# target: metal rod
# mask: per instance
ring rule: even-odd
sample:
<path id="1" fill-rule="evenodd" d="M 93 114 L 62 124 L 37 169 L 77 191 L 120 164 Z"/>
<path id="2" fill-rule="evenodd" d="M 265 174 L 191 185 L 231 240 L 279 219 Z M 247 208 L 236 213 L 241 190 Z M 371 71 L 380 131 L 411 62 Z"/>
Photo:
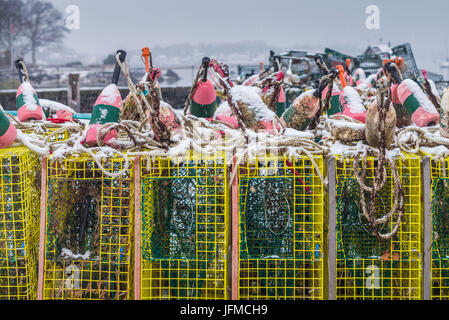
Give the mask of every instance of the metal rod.
<path id="1" fill-rule="evenodd" d="M 430 157 L 426 156 L 423 160 L 423 195 L 424 217 L 424 247 L 423 270 L 423 300 L 430 300 L 431 292 L 431 255 L 432 233 L 432 229 L 431 202 L 431 166 Z"/>
<path id="2" fill-rule="evenodd" d="M 328 179 L 329 183 L 328 188 L 328 300 L 336 300 L 336 162 L 335 157 L 330 157 L 328 161 Z"/>
<path id="3" fill-rule="evenodd" d="M 45 247 L 46 225 L 46 206 L 47 172 L 47 157 L 43 157 L 42 161 L 41 176 L 41 181 L 40 218 L 40 225 L 39 248 L 38 271 L 38 281 L 37 300 L 43 300 L 44 282 L 45 253 Z"/>
<path id="4" fill-rule="evenodd" d="M 134 234 L 135 238 L 134 245 L 134 251 L 135 255 L 134 260 L 135 261 L 134 268 L 134 300 L 141 300 L 141 178 L 141 157 L 137 156 L 134 160 L 134 188 L 135 192 L 134 207 L 134 228 L 135 226 Z"/>

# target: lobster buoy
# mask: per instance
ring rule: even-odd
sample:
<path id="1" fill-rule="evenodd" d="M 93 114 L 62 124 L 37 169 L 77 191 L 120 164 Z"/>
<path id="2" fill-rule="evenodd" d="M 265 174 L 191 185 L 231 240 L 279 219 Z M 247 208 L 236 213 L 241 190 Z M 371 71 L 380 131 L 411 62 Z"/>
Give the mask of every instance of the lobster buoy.
<path id="1" fill-rule="evenodd" d="M 44 114 L 41 106 L 36 92 L 29 82 L 28 77 L 25 71 L 24 67 L 25 65 L 22 59 L 18 59 L 15 63 L 17 69 L 19 73 L 19 77 L 21 84 L 17 90 L 16 99 L 16 104 L 18 112 L 17 114 L 19 121 L 38 120 L 44 120 Z"/>
<path id="2" fill-rule="evenodd" d="M 354 79 L 356 83 L 356 86 L 359 86 L 363 84 L 366 80 L 366 74 L 363 68 L 357 68 L 354 73 Z"/>
<path id="3" fill-rule="evenodd" d="M 210 58 L 204 57 L 202 62 L 203 66 L 203 74 L 202 78 L 198 82 L 194 93 L 192 97 L 190 108 L 190 113 L 195 116 L 201 118 L 212 118 L 217 108 L 217 95 L 213 83 L 207 79 L 208 70 L 210 62 Z"/>
<path id="4" fill-rule="evenodd" d="M 411 116 L 411 120 L 419 127 L 434 125 L 439 123 L 440 117 L 435 107 L 432 103 L 424 93 L 417 83 L 410 79 L 404 79 L 399 85 L 397 89 L 397 93 L 399 101 Z"/>
<path id="5" fill-rule="evenodd" d="M 336 86 L 334 85 L 332 88 L 332 92 L 329 104 L 329 107 L 327 111 L 327 115 L 329 116 L 338 114 L 342 112 L 342 109 L 340 101 L 340 92 Z M 327 93 L 329 88 L 327 85 L 322 94 L 322 100 L 324 101 L 327 95 Z"/>
<path id="6" fill-rule="evenodd" d="M 119 122 L 122 100 L 120 92 L 117 86 L 120 74 L 120 67 L 118 63 L 116 64 L 111 84 L 105 88 L 103 90 L 97 99 L 93 108 L 89 125 L 88 125 L 85 143 L 90 146 L 94 146 L 97 145 L 97 134 L 99 129 L 106 123 L 115 123 Z M 107 144 L 112 139 L 117 137 L 117 130 L 110 130 L 105 136 L 103 141 Z M 119 56 L 119 60 L 123 63 L 126 57 L 126 52 L 120 49 L 117 53 Z"/>
<path id="7" fill-rule="evenodd" d="M 410 116 L 406 110 L 402 105 L 399 99 L 398 92 L 398 84 L 393 84 L 391 87 L 391 97 L 392 103 L 396 113 L 396 126 L 400 128 L 408 126 L 412 124 L 412 121 Z"/>
<path id="8" fill-rule="evenodd" d="M 0 147 L 1 149 L 9 147 L 15 140 L 17 135 L 17 131 L 14 125 L 1 108 L 0 113 Z"/>
<path id="9" fill-rule="evenodd" d="M 377 100 L 369 106 L 367 112 L 366 116 L 366 120 L 365 137 L 368 143 L 373 147 L 378 147 L 380 137 L 380 133 L 378 129 L 379 125 L 379 113 L 378 109 Z M 390 103 L 385 119 L 385 145 L 387 148 L 394 143 L 396 123 L 396 114 L 395 109 L 392 102 Z"/>
<path id="10" fill-rule="evenodd" d="M 366 110 L 363 104 L 362 99 L 358 93 L 354 88 L 347 85 L 345 80 L 343 67 L 339 65 L 337 68 L 340 71 L 339 74 L 342 90 L 340 96 L 340 101 L 342 109 L 342 114 L 350 117 L 363 123 L 365 123 L 366 117 Z"/>
<path id="11" fill-rule="evenodd" d="M 284 89 L 281 85 L 279 97 L 276 106 L 276 112 L 275 112 L 278 117 L 281 117 L 285 110 L 286 102 L 286 98 Z"/>
<path id="12" fill-rule="evenodd" d="M 286 127 L 292 128 L 301 131 L 305 130 L 320 108 L 319 97 L 319 93 L 315 90 L 308 90 L 303 93 L 295 99 L 290 107 L 283 114 L 280 119 Z"/>
<path id="13" fill-rule="evenodd" d="M 269 92 L 270 87 L 268 86 L 265 87 L 262 92 L 262 98 L 263 100 L 270 109 L 275 112 L 278 117 L 281 117 L 285 110 L 286 99 L 285 92 L 282 85 L 280 85 L 279 94 L 275 107 L 275 110 L 271 109 L 270 103 L 271 95 Z M 279 71 L 276 74 L 276 79 L 278 82 L 282 81 L 285 76 L 283 72 Z"/>
<path id="14" fill-rule="evenodd" d="M 262 99 L 261 94 L 261 88 L 250 86 L 235 85 L 230 91 L 231 96 L 238 106 L 237 106 L 242 114 L 243 119 L 242 120 L 246 127 L 258 132 L 264 131 L 273 132 L 275 128 L 279 131 L 281 127 L 279 122 L 276 118 L 275 113 L 269 109 Z M 237 119 L 229 105 L 227 100 L 224 100 L 220 105 L 217 110 L 214 117 L 217 120 L 226 122 L 231 126 L 235 128 L 239 127 Z"/>
<path id="15" fill-rule="evenodd" d="M 441 136 L 448 138 L 449 138 L 449 86 L 444 92 L 442 98 L 441 98 L 440 119 L 440 132 Z"/>

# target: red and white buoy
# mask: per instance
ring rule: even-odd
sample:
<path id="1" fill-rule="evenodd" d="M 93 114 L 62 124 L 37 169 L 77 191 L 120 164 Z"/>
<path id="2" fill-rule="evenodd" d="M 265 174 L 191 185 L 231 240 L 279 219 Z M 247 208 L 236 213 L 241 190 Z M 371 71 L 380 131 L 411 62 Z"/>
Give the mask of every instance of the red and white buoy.
<path id="1" fill-rule="evenodd" d="M 339 76 L 342 88 L 340 95 L 340 101 L 342 108 L 342 114 L 350 117 L 363 123 L 365 123 L 366 117 L 366 108 L 364 107 L 362 99 L 358 93 L 354 88 L 347 85 L 343 68 L 340 64 L 337 68 L 340 72 L 339 71 Z"/>
<path id="2" fill-rule="evenodd" d="M 103 90 L 95 102 L 92 113 L 86 136 L 85 143 L 90 146 L 97 146 L 97 133 L 104 124 L 109 123 L 118 123 L 120 116 L 121 106 L 122 100 L 120 92 L 117 86 L 120 74 L 120 67 L 118 63 L 116 64 L 111 84 L 105 88 Z M 103 141 L 107 144 L 112 139 L 117 136 L 117 130 L 110 130 L 105 136 Z M 124 62 L 126 56 L 126 52 L 120 49 L 117 53 L 121 62 Z"/>
<path id="3" fill-rule="evenodd" d="M 18 113 L 17 113 L 19 121 L 40 120 L 44 120 L 44 114 L 41 106 L 40 105 L 39 99 L 35 90 L 32 86 L 29 81 L 28 76 L 25 70 L 25 65 L 22 59 L 18 59 L 15 63 L 16 67 L 18 70 L 21 83 L 17 91 L 16 98 L 16 102 Z"/>
<path id="4" fill-rule="evenodd" d="M 17 136 L 17 131 L 14 125 L 10 119 L 9 119 L 1 107 L 0 109 L 0 149 L 6 148 L 10 146 L 15 140 Z"/>
<path id="5" fill-rule="evenodd" d="M 195 116 L 201 118 L 212 118 L 217 108 L 217 96 L 215 88 L 212 82 L 207 79 L 208 71 L 210 63 L 210 58 L 204 56 L 202 63 L 203 67 L 203 71 L 202 78 L 197 82 L 190 106 L 190 113 Z"/>

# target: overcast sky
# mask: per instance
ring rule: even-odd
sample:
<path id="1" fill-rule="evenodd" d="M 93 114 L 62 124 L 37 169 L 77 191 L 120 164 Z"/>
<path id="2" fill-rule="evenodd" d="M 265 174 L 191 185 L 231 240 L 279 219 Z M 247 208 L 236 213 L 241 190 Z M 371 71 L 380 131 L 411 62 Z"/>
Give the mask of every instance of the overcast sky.
<path id="1" fill-rule="evenodd" d="M 388 0 L 212 0 L 128 0 L 124 1 L 110 0 L 50 0 L 55 6 L 64 11 L 68 5 L 79 5 L 81 19 L 80 30 L 72 31 L 64 43 L 82 53 L 103 55 L 118 48 L 135 49 L 145 46 L 193 43 L 232 42 L 246 40 L 262 40 L 268 44 L 284 46 L 295 46 L 299 50 L 301 44 L 324 46 L 341 45 L 348 45 L 348 51 L 355 47 L 363 48 L 371 44 L 378 44 L 381 38 L 387 44 L 389 40 L 394 45 L 410 42 L 418 62 L 423 67 L 435 69 L 443 58 L 448 55 L 449 19 L 449 0 L 408 1 Z M 365 8 L 369 5 L 377 5 L 380 10 L 380 30 L 368 30 L 365 26 L 366 15 Z M 351 54 L 357 54 L 362 52 L 347 52 Z"/>

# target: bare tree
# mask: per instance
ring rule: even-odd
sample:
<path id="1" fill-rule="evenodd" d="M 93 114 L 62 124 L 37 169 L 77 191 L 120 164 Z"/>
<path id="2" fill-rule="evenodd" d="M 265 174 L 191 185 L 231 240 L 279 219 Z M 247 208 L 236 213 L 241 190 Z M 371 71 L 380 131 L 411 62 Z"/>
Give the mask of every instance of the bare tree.
<path id="1" fill-rule="evenodd" d="M 29 48 L 32 54 L 32 63 L 36 65 L 36 53 L 38 48 L 45 46 L 51 43 L 61 41 L 65 36 L 68 31 L 64 24 L 64 21 L 62 13 L 54 7 L 51 3 L 37 0 L 27 0 L 24 4 L 24 24 L 23 35 L 28 41 Z"/>
<path id="2" fill-rule="evenodd" d="M 22 31 L 23 17 L 22 13 L 23 7 L 23 2 L 15 0 L 0 0 L 0 46 L 1 50 L 0 55 L 4 55 L 6 59 L 6 63 L 9 63 L 11 52 L 12 45 L 14 42 L 15 49 L 18 50 L 20 46 L 19 44 Z M 5 63 L 5 61 L 1 62 Z"/>

